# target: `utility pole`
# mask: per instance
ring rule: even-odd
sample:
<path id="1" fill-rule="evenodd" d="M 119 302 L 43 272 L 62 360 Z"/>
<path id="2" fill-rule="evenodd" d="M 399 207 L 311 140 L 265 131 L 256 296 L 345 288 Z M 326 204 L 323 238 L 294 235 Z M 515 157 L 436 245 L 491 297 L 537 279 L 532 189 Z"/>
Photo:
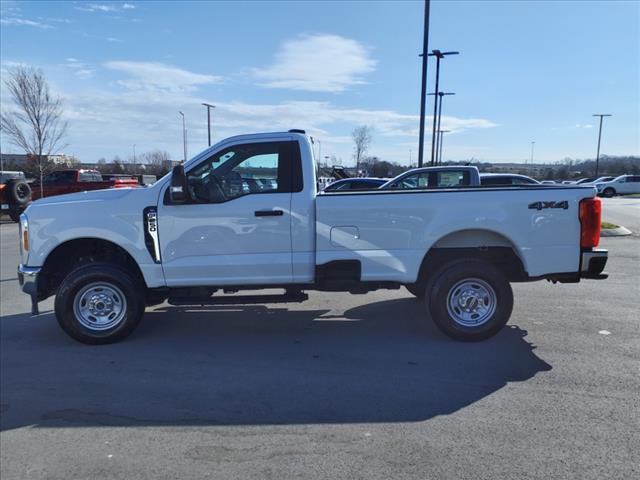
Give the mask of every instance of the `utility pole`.
<path id="1" fill-rule="evenodd" d="M 532 141 L 531 144 L 531 151 L 530 162 L 531 166 L 533 164 L 534 156 L 534 151 L 535 141 Z"/>
<path id="2" fill-rule="evenodd" d="M 181 111 L 179 111 L 179 113 L 182 117 L 183 131 L 183 155 L 184 153 L 183 161 L 186 162 L 187 158 L 187 146 L 186 129 L 185 114 Z"/>
<path id="3" fill-rule="evenodd" d="M 409 149 L 409 165 L 410 169 L 412 165 L 412 151 L 413 150 Z"/>
<path id="4" fill-rule="evenodd" d="M 436 81 L 435 86 L 434 95 L 438 95 L 439 91 L 439 82 L 440 60 L 448 55 L 456 55 L 460 53 L 456 51 L 442 52 L 439 50 L 434 50 L 427 56 L 436 56 Z M 434 165 L 435 160 L 436 132 L 436 126 L 438 102 L 434 100 L 433 128 L 432 126 L 432 144 L 431 161 L 431 165 Z"/>
<path id="5" fill-rule="evenodd" d="M 207 118 L 208 138 L 208 146 L 211 146 L 211 120 L 210 111 L 212 108 L 216 108 L 215 106 L 207 103 L 203 103 L 201 104 L 207 108 Z"/>
<path id="6" fill-rule="evenodd" d="M 423 167 L 424 137 L 425 112 L 426 108 L 426 90 L 427 74 L 428 54 L 429 20 L 430 0 L 425 0 L 424 20 L 423 41 L 423 47 L 421 55 L 422 59 L 422 72 L 421 95 L 420 123 L 419 130 L 419 140 L 418 163 L 418 167 Z"/>
<path id="7" fill-rule="evenodd" d="M 595 177 L 598 177 L 599 165 L 600 148 L 601 142 L 601 135 L 602 131 L 603 117 L 609 117 L 613 115 L 609 114 L 593 114 L 592 116 L 597 117 L 595 116 L 600 117 L 599 130 L 597 149 L 597 151 Z"/>
<path id="8" fill-rule="evenodd" d="M 438 131 L 439 135 L 439 158 L 437 159 L 437 163 L 441 165 L 442 163 L 442 154 L 443 148 L 442 148 L 444 133 L 448 133 L 451 131 L 449 130 L 440 130 Z"/>
<path id="9" fill-rule="evenodd" d="M 443 97 L 447 95 L 456 95 L 452 92 L 438 92 L 439 100 L 438 114 L 437 127 L 437 132 L 441 132 L 441 127 L 442 105 Z M 440 139 L 436 138 L 436 153 L 435 157 L 436 159 L 436 163 L 438 163 L 439 153 L 439 140 Z M 427 95 L 435 95 L 434 93 L 430 93 Z"/>

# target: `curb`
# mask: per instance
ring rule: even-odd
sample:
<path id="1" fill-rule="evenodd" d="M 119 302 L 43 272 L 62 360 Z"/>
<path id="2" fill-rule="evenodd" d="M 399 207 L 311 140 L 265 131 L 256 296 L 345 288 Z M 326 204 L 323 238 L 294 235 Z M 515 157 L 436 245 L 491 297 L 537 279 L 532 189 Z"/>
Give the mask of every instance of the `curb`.
<path id="1" fill-rule="evenodd" d="M 632 232 L 626 228 L 622 226 L 612 229 L 602 229 L 601 232 L 601 237 L 627 236 L 632 234 Z"/>

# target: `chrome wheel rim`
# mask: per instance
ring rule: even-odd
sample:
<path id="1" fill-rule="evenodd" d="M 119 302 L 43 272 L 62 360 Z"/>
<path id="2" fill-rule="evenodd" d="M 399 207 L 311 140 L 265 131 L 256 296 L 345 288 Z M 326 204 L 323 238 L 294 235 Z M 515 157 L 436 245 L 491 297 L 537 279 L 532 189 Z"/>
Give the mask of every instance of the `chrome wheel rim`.
<path id="1" fill-rule="evenodd" d="M 450 316 L 457 324 L 466 327 L 477 327 L 486 323 L 492 316 L 495 312 L 497 304 L 497 297 L 494 288 L 483 280 L 476 278 L 468 278 L 459 281 L 450 289 L 447 298 L 447 309 Z"/>
<path id="2" fill-rule="evenodd" d="M 90 330 L 97 331 L 103 331 L 114 327 L 121 323 L 125 316 L 127 305 L 126 299 L 122 291 L 116 286 L 110 283 L 104 282 L 95 282 L 84 287 L 76 293 L 73 304 L 74 312 L 76 318 L 81 325 Z"/>

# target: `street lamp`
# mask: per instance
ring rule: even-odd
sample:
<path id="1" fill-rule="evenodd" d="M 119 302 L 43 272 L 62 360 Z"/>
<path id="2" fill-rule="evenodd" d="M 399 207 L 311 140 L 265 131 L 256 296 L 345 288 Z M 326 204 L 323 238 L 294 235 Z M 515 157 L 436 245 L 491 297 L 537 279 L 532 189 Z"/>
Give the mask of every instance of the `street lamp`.
<path id="1" fill-rule="evenodd" d="M 208 146 L 211 146 L 211 123 L 210 112 L 211 108 L 216 108 L 215 106 L 207 103 L 203 103 L 201 104 L 207 108 L 207 118 L 208 138 Z"/>
<path id="2" fill-rule="evenodd" d="M 455 93 L 451 92 L 438 92 L 439 100 L 438 114 L 437 125 L 437 131 L 441 131 L 441 124 L 442 106 L 442 102 L 443 96 L 450 95 L 455 95 Z M 438 143 L 436 145 L 436 164 L 439 157 L 439 151 L 438 147 L 439 141 L 436 139 Z M 429 93 L 429 95 L 435 95 L 435 93 Z"/>
<path id="3" fill-rule="evenodd" d="M 600 150 L 601 140 L 602 127 L 603 121 L 603 117 L 609 117 L 613 115 L 609 114 L 593 114 L 592 116 L 597 117 L 595 116 L 600 117 L 599 130 L 597 149 L 596 166 L 595 175 L 596 179 L 598 177 L 599 163 Z"/>
<path id="4" fill-rule="evenodd" d="M 186 162 L 187 156 L 187 148 L 186 129 L 185 116 L 183 112 L 179 110 L 179 114 L 182 116 L 183 132 L 183 151 L 184 157 L 183 161 Z"/>
<path id="5" fill-rule="evenodd" d="M 421 103 L 419 129 L 419 140 L 418 163 L 418 167 L 423 167 L 424 135 L 425 112 L 426 106 L 426 91 L 428 55 L 427 56 L 428 48 L 430 0 L 425 0 L 424 18 L 423 45 L 422 54 L 419 55 L 422 57 L 422 72 L 421 95 Z"/>
<path id="6" fill-rule="evenodd" d="M 434 94 L 438 95 L 439 89 L 439 80 L 440 60 L 448 55 L 456 55 L 460 53 L 456 51 L 442 52 L 439 50 L 434 50 L 428 56 L 436 56 L 436 80 Z M 433 126 L 432 133 L 432 143 L 431 164 L 433 165 L 435 160 L 435 156 L 436 128 L 436 122 L 438 102 L 434 102 Z"/>
<path id="7" fill-rule="evenodd" d="M 444 133 L 449 133 L 452 131 L 448 130 L 438 130 L 439 144 L 439 158 L 437 159 L 437 163 L 441 165 L 442 163 L 442 149 L 443 139 Z"/>
<path id="8" fill-rule="evenodd" d="M 531 166 L 533 164 L 534 154 L 534 149 L 535 141 L 532 141 L 531 144 L 531 151 L 530 162 Z"/>

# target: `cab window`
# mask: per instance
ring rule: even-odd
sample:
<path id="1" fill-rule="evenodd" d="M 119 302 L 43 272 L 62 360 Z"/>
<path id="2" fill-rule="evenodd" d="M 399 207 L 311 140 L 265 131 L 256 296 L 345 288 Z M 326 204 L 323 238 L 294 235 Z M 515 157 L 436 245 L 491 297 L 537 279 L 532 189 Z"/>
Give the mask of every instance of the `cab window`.
<path id="1" fill-rule="evenodd" d="M 229 201 L 246 195 L 280 193 L 298 191 L 302 190 L 299 148 L 297 142 L 266 142 L 235 145 L 215 154 L 191 170 L 187 174 L 188 183 L 192 199 L 197 203 L 219 203 Z"/>

